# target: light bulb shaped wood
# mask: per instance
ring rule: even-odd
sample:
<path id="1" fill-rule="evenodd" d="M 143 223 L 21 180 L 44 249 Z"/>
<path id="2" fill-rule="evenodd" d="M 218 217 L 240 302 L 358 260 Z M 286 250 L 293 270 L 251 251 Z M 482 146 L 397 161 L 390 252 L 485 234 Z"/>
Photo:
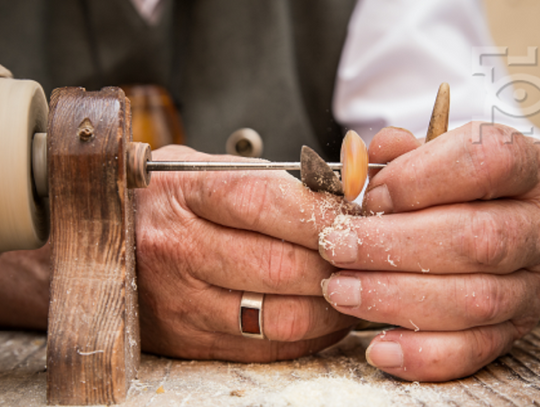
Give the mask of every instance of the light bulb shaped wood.
<path id="1" fill-rule="evenodd" d="M 341 174 L 345 198 L 349 201 L 354 201 L 361 193 L 367 178 L 369 160 L 367 146 L 359 135 L 350 129 L 347 133 L 343 141 L 341 149 L 341 162 L 343 166 Z"/>

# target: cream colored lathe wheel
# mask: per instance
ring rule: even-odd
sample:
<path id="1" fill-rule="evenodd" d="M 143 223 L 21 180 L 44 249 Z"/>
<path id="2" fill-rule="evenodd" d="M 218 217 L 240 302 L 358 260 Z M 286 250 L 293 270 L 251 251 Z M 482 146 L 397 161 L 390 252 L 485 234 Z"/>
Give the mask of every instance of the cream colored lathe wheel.
<path id="1" fill-rule="evenodd" d="M 31 162 L 32 139 L 35 133 L 46 131 L 48 116 L 48 104 L 42 88 L 37 82 L 26 80 L 18 80 L 0 77 L 0 252 L 25 249 L 33 249 L 41 247 L 48 240 L 49 226 L 47 200 L 38 198 L 33 185 Z"/>

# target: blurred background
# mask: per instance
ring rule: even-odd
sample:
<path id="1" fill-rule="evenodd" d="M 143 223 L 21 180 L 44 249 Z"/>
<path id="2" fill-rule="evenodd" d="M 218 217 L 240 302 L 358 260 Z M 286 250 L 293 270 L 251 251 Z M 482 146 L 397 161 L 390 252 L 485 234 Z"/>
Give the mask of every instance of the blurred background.
<path id="1" fill-rule="evenodd" d="M 504 59 L 510 74 L 526 74 L 534 76 L 540 81 L 540 67 L 538 57 L 538 49 L 540 45 L 540 1 L 536 0 L 484 0 L 490 26 L 496 45 L 502 47 L 508 47 L 508 54 Z M 525 98 L 520 103 L 523 110 L 540 102 L 540 89 L 532 83 L 515 83 L 516 87 L 523 89 L 521 96 Z M 531 47 L 535 48 L 534 55 L 534 63 L 508 64 L 508 57 L 523 57 L 527 56 Z M 540 109 L 528 117 L 536 126 L 540 128 Z"/>

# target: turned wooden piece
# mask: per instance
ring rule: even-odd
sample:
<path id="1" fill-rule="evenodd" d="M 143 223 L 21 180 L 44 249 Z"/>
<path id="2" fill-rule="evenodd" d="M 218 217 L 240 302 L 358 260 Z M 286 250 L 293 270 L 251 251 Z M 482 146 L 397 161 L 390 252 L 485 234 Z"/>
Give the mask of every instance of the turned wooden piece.
<path id="1" fill-rule="evenodd" d="M 137 375 L 140 356 L 140 347 L 135 268 L 132 192 L 127 188 L 127 146 L 131 139 L 130 105 L 122 90 L 115 88 L 105 88 L 99 92 L 87 92 L 81 88 L 62 88 L 54 91 L 51 99 L 48 132 L 48 145 L 49 191 L 51 211 L 51 255 L 52 273 L 49 318 L 47 359 L 49 404 L 76 405 L 111 404 L 122 402 L 125 398 L 131 382 Z"/>
<path id="2" fill-rule="evenodd" d="M 127 148 L 127 182 L 128 188 L 146 188 L 150 183 L 151 177 L 151 173 L 147 171 L 147 162 L 151 160 L 151 149 L 149 144 L 138 142 L 129 142 Z"/>

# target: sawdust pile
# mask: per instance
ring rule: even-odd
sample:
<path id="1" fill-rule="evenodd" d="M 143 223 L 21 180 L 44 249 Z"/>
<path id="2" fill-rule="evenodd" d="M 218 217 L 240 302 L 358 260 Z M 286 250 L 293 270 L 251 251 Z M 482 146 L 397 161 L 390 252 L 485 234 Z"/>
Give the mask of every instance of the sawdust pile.
<path id="1" fill-rule="evenodd" d="M 364 384 L 349 378 L 339 377 L 321 377 L 310 380 L 304 380 L 292 383 L 283 388 L 280 393 L 267 396 L 264 405 L 278 407 L 287 407 L 306 406 L 315 407 L 332 406 L 387 406 L 392 405 L 391 400 L 391 396 L 387 391 Z"/>

